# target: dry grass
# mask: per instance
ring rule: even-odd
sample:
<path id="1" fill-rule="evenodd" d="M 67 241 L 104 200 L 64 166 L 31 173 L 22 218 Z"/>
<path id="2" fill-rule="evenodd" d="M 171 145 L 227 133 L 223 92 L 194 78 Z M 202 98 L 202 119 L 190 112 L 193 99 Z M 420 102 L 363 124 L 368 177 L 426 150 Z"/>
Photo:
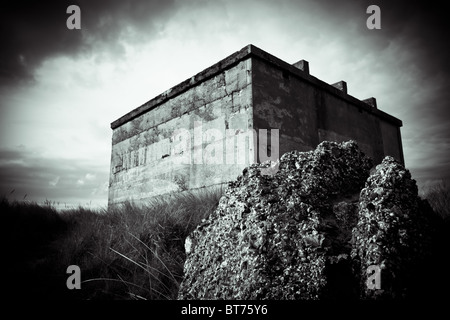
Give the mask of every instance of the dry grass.
<path id="1" fill-rule="evenodd" d="M 423 193 L 423 197 L 428 200 L 429 203 L 435 212 L 440 216 L 448 223 L 450 222 L 450 186 L 446 182 L 442 181 L 441 182 L 432 186 L 427 187 Z"/>
<path id="2" fill-rule="evenodd" d="M 222 194 L 221 190 L 207 191 L 203 190 L 156 198 L 142 207 L 128 203 L 110 210 L 91 210 L 80 208 L 59 214 L 50 206 L 40 206 L 36 204 L 10 203 L 4 199 L 1 203 L 3 211 L 10 221 L 15 221 L 16 230 L 21 229 L 21 233 L 12 232 L 7 236 L 20 244 L 10 250 L 16 253 L 15 262 L 8 271 L 10 275 L 9 289 L 18 292 L 35 292 L 38 298 L 75 299 L 175 299 L 182 279 L 185 256 L 184 249 L 184 240 L 200 221 L 205 218 L 215 209 Z M 81 290 L 68 290 L 65 282 L 68 276 L 65 272 L 69 265 L 78 265 L 81 270 Z M 27 248 L 35 255 L 21 256 L 20 252 Z M 42 230 L 32 236 L 31 229 Z M 29 245 L 38 240 L 39 245 Z M 36 279 L 35 283 L 24 279 Z M 22 271 L 16 272 L 19 265 Z"/>

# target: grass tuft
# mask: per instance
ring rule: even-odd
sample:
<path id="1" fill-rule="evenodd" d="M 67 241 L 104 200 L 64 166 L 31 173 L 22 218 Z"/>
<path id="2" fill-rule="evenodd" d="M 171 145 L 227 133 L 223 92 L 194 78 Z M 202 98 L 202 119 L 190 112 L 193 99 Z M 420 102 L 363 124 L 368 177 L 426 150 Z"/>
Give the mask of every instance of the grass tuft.
<path id="1" fill-rule="evenodd" d="M 9 250 L 16 254 L 8 270 L 10 282 L 6 285 L 16 293 L 29 292 L 38 298 L 49 299 L 176 299 L 179 285 L 182 279 L 185 256 L 184 247 L 184 240 L 200 221 L 208 216 L 216 207 L 222 194 L 222 189 L 190 191 L 153 198 L 143 206 L 128 202 L 110 209 L 93 210 L 80 207 L 59 213 L 50 204 L 40 205 L 28 203 L 11 202 L 1 198 L 0 207 L 2 214 L 8 221 L 8 228 L 3 224 L 5 235 L 17 245 Z M 67 277 L 66 270 L 69 265 L 78 265 L 81 270 L 81 290 L 68 290 L 66 286 Z M 31 254 L 25 256 L 21 255 L 24 249 Z"/>

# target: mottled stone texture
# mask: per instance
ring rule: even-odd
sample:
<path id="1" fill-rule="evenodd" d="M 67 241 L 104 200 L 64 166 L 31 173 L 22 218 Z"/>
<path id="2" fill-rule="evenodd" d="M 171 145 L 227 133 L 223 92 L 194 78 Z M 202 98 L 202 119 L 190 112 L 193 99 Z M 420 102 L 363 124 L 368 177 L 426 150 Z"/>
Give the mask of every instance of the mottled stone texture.
<path id="1" fill-rule="evenodd" d="M 293 150 L 306 151 L 313 150 L 321 141 L 357 141 L 360 148 L 378 164 L 387 154 L 403 162 L 403 156 L 400 133 L 401 121 L 374 107 L 374 101 L 366 103 L 310 75 L 307 61 L 293 66 L 253 46 L 249 45 L 128 113 L 111 124 L 113 130 L 109 192 L 109 205 L 119 204 L 131 199 L 138 203 L 156 195 L 224 184 L 235 179 L 243 169 L 252 163 L 265 161 L 269 155 L 277 157 L 272 140 L 278 129 L 278 138 L 275 142 L 280 155 Z M 267 131 L 271 139 L 263 139 Z M 179 136 L 180 132 L 184 132 L 185 138 Z"/>
<path id="2" fill-rule="evenodd" d="M 418 192 L 416 182 L 412 179 L 409 171 L 391 157 L 386 157 L 367 181 L 365 187 L 361 192 L 357 226 L 353 230 L 354 243 L 351 256 L 358 261 L 361 278 L 362 298 L 397 298 L 408 297 L 418 284 L 426 271 L 424 265 L 432 261 L 433 239 L 432 234 L 437 231 L 437 226 L 434 222 L 431 210 L 427 204 L 417 196 Z M 378 265 L 381 269 L 381 290 L 370 290 L 363 284 L 367 277 L 366 268 L 371 265 Z"/>
<path id="3" fill-rule="evenodd" d="M 251 79 L 249 72 L 251 68 L 250 61 L 246 60 L 200 83 L 188 90 L 180 93 L 149 111 L 127 121 L 114 129 L 109 194 L 109 204 L 117 204 L 128 200 L 143 201 L 156 195 L 220 184 L 235 179 L 245 166 L 253 162 L 253 135 L 246 134 L 252 130 L 251 113 Z"/>
<path id="4" fill-rule="evenodd" d="M 405 297 L 414 285 L 410 281 L 416 271 L 415 264 L 420 265 L 428 256 L 433 226 L 432 214 L 417 196 L 417 188 L 408 171 L 391 157 L 386 157 L 371 175 L 371 160 L 364 155 L 354 141 L 340 143 L 322 142 L 314 151 L 304 152 L 292 151 L 283 155 L 279 162 L 279 171 L 274 175 L 261 175 L 261 168 L 268 167 L 268 163 L 250 165 L 235 181 L 230 183 L 216 210 L 194 230 L 186 240 L 186 261 L 184 267 L 184 279 L 180 286 L 179 299 L 325 299 L 392 298 Z M 381 266 L 381 289 L 368 290 L 366 268 L 373 264 Z"/>
<path id="5" fill-rule="evenodd" d="M 306 152 L 295 151 L 284 154 L 280 160 L 279 171 L 273 176 L 260 175 L 260 164 L 250 166 L 235 182 L 231 183 L 215 212 L 190 235 L 191 249 L 185 264 L 185 278 L 180 289 L 179 298 L 198 299 L 318 299 L 325 293 L 327 282 L 326 272 L 327 265 L 347 258 L 351 248 L 339 243 L 350 239 L 339 239 L 339 232 L 329 231 L 339 229 L 338 223 L 345 227 L 351 219 L 339 203 L 359 192 L 368 176 L 371 164 L 354 142 L 341 143 L 323 142 L 314 151 Z M 334 206 L 341 213 L 338 220 L 333 213 Z"/>

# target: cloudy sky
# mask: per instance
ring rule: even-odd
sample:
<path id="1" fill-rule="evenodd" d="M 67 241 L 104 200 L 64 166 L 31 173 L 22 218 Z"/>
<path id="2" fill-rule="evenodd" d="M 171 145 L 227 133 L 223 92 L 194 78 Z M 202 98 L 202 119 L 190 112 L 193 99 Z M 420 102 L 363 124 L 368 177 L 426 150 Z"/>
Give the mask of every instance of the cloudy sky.
<path id="1" fill-rule="evenodd" d="M 12 199 L 42 202 L 47 199 L 63 205 L 106 206 L 112 131 L 110 123 L 148 100 L 251 43 L 289 63 L 304 59 L 309 61 L 311 74 L 330 84 L 344 79 L 348 85 L 348 93 L 360 99 L 376 96 L 379 108 L 403 120 L 402 134 L 406 165 L 420 186 L 431 184 L 441 179 L 450 179 L 450 132 L 450 94 L 448 29 L 444 8 L 430 1 L 419 4 L 407 1 L 351 0 L 347 1 L 303 0 L 179 0 L 67 1 L 63 0 L 18 1 L 2 1 L 0 8 L 0 195 Z M 81 10 L 81 30 L 69 30 L 66 26 L 67 6 L 77 4 Z M 369 30 L 366 26 L 367 6 L 377 4 L 381 10 L 381 30 Z"/>

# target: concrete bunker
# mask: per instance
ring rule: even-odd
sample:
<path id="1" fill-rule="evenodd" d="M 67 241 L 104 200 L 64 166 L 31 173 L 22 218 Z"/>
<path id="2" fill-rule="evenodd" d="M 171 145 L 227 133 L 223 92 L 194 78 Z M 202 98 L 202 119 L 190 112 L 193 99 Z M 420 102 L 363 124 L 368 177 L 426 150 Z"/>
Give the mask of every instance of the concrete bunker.
<path id="1" fill-rule="evenodd" d="M 119 204 L 128 200 L 140 202 L 155 196 L 171 192 L 223 185 L 233 180 L 251 163 L 263 161 L 292 150 L 306 151 L 314 149 L 319 143 L 326 140 L 340 142 L 352 139 L 358 142 L 359 147 L 378 164 L 387 154 L 404 163 L 400 129 L 402 121 L 378 109 L 375 97 L 360 101 L 347 93 L 347 83 L 343 81 L 330 85 L 309 74 L 309 63 L 303 59 L 292 65 L 252 45 L 249 45 L 147 102 L 111 123 L 113 131 L 108 206 Z"/>

